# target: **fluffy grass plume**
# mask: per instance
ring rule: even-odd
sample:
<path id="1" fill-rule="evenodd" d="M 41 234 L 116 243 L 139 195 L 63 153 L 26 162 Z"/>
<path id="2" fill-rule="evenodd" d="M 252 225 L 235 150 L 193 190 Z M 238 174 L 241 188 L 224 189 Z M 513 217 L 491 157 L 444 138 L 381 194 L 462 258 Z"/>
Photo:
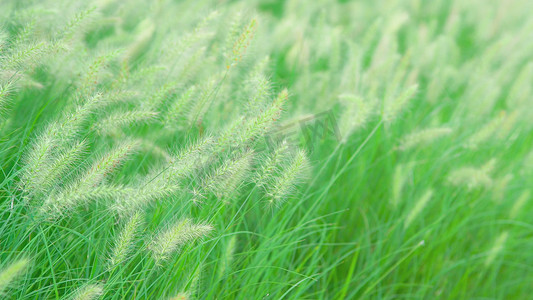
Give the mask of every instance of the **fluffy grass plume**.
<path id="1" fill-rule="evenodd" d="M 418 199 L 405 219 L 404 224 L 404 228 L 408 228 L 409 226 L 416 218 L 422 211 L 427 204 L 431 199 L 433 195 L 433 190 L 428 190 Z"/>
<path id="2" fill-rule="evenodd" d="M 532 0 L 397 0 L 246 1 L 188 0 L 137 0 L 37 1 L 1 0 L 0 11 L 0 292 L 2 299 L 320 299 L 530 299 L 533 260 L 531 187 L 533 183 L 533 43 Z"/>
<path id="3" fill-rule="evenodd" d="M 28 269 L 30 261 L 27 259 L 20 259 L 10 264 L 3 268 L 0 272 L 0 295 L 4 295 L 5 290 L 7 290 L 17 279 L 20 276 Z"/>
<path id="4" fill-rule="evenodd" d="M 448 135 L 452 133 L 452 129 L 447 127 L 436 128 L 426 129 L 412 133 L 402 138 L 398 146 L 397 147 L 400 151 L 404 151 L 415 147 L 418 145 L 424 145 L 429 143 L 440 138 Z"/>
<path id="5" fill-rule="evenodd" d="M 198 224 L 193 224 L 191 220 L 187 219 L 183 220 L 171 225 L 157 233 L 148 247 L 148 248 L 152 254 L 153 259 L 159 264 L 168 259 L 172 253 L 177 251 L 188 242 L 191 242 L 197 239 L 205 236 L 213 230 L 212 225 Z"/>
<path id="6" fill-rule="evenodd" d="M 140 213 L 136 213 L 131 217 L 120 232 L 115 241 L 110 255 L 109 262 L 109 269 L 112 269 L 116 267 L 120 264 L 126 261 L 132 250 L 136 241 L 136 236 L 139 231 L 142 221 L 142 216 Z"/>
<path id="7" fill-rule="evenodd" d="M 489 266 L 494 263 L 494 262 L 504 249 L 504 247 L 509 236 L 509 234 L 506 230 L 505 232 L 501 233 L 496 239 L 492 247 L 489 251 L 487 256 L 485 260 L 485 266 Z"/>
<path id="8" fill-rule="evenodd" d="M 494 166 L 495 161 L 491 160 L 483 166 L 478 168 L 474 167 L 465 167 L 459 168 L 451 172 L 448 176 L 448 181 L 452 184 L 456 186 L 465 186 L 470 189 L 479 188 L 490 188 L 493 184 L 494 181 L 490 174 Z"/>
<path id="9" fill-rule="evenodd" d="M 276 149 L 265 158 L 256 173 L 257 174 L 254 180 L 258 186 L 267 188 L 268 184 L 279 170 L 281 165 L 288 153 L 289 149 L 288 143 L 284 139 Z"/>
<path id="10" fill-rule="evenodd" d="M 99 299 L 101 295 L 102 295 L 104 291 L 102 286 L 99 284 L 89 284 L 79 288 L 71 299 L 74 300 L 92 300 Z"/>
<path id="11" fill-rule="evenodd" d="M 283 168 L 278 176 L 272 180 L 271 187 L 266 191 L 269 205 L 278 206 L 289 197 L 288 196 L 292 194 L 296 186 L 308 170 L 309 164 L 305 151 L 301 150 L 295 153 L 288 165 Z"/>

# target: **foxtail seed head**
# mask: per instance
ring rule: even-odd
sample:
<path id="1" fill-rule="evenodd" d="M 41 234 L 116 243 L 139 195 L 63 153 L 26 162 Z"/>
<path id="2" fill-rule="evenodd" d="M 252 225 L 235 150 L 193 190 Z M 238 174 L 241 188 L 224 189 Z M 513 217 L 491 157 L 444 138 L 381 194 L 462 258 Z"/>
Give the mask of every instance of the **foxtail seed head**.
<path id="1" fill-rule="evenodd" d="M 75 293 L 74 297 L 71 299 L 76 300 L 92 300 L 97 299 L 103 294 L 104 290 L 104 289 L 101 284 L 89 284 L 79 288 Z"/>
<path id="2" fill-rule="evenodd" d="M 148 247 L 148 248 L 152 254 L 153 259 L 159 264 L 169 259 L 172 253 L 177 251 L 184 245 L 197 239 L 205 236 L 210 233 L 213 229 L 212 225 L 200 224 L 193 224 L 191 220 L 185 219 L 160 231 L 154 238 Z"/>
<path id="3" fill-rule="evenodd" d="M 24 258 L 16 261 L 11 264 L 0 271 L 0 296 L 9 286 L 9 285 L 15 281 L 17 277 L 27 270 L 30 261 Z"/>
<path id="4" fill-rule="evenodd" d="M 274 180 L 267 193 L 268 201 L 269 205 L 274 206 L 278 206 L 285 201 L 294 190 L 300 179 L 304 174 L 309 165 L 307 155 L 304 150 L 299 150 L 293 158 L 289 165 L 281 171 L 281 174 L 276 178 Z"/>

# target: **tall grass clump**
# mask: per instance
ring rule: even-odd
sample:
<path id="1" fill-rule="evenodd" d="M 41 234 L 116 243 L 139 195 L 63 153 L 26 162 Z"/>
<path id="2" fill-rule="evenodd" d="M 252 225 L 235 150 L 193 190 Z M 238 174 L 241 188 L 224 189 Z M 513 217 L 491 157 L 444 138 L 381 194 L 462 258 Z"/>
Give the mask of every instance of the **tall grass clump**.
<path id="1" fill-rule="evenodd" d="M 0 299 L 530 299 L 532 292 L 533 242 L 531 238 L 531 187 L 533 183 L 533 38 L 533 2 L 525 0 L 343 1 L 214 1 L 133 0 L 33 1 L 3 0 L 0 15 Z"/>

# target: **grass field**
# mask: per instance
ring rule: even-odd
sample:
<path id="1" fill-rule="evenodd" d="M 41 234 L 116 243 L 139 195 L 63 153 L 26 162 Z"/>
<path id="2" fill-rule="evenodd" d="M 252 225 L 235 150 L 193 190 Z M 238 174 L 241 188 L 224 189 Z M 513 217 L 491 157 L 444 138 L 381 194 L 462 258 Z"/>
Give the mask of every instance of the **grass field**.
<path id="1" fill-rule="evenodd" d="M 485 0 L 235 1 L 1 0 L 0 9 L 0 299 L 526 299 L 533 297 L 533 84 L 533 2 L 528 0 Z"/>

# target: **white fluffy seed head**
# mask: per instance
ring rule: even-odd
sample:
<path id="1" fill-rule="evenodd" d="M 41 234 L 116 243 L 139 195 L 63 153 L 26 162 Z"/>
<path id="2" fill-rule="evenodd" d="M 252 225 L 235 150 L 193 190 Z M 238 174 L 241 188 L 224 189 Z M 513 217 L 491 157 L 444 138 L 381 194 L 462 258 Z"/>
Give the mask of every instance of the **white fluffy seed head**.
<path id="1" fill-rule="evenodd" d="M 52 192 L 44 201 L 38 210 L 39 214 L 45 218 L 51 220 L 60 218 L 67 215 L 70 212 L 81 205 L 87 205 L 90 201 L 123 199 L 137 192 L 136 189 L 120 185 L 102 185 L 95 187 L 85 185 L 82 181 L 78 181 L 61 190 Z"/>
<path id="2" fill-rule="evenodd" d="M 220 263 L 218 273 L 219 278 L 223 277 L 227 272 L 231 270 L 232 262 L 233 262 L 236 248 L 237 239 L 237 235 L 232 235 L 228 241 L 224 255 L 220 261 Z"/>
<path id="3" fill-rule="evenodd" d="M 148 123 L 155 120 L 159 113 L 153 111 L 139 110 L 132 110 L 130 111 L 119 111 L 111 114 L 95 123 L 93 126 L 93 130 L 94 130 L 100 134 L 108 134 L 115 131 L 128 125 L 134 125 L 139 124 Z"/>
<path id="4" fill-rule="evenodd" d="M 97 84 L 100 80 L 102 71 L 106 68 L 111 61 L 118 56 L 121 51 L 120 50 L 116 50 L 98 56 L 87 66 L 85 71 L 82 77 L 78 82 L 78 87 L 77 94 L 81 96 L 93 94 L 96 89 Z"/>
<path id="5" fill-rule="evenodd" d="M 405 109 L 406 109 L 410 101 L 418 91 L 418 85 L 413 85 L 402 92 L 398 96 L 393 98 L 393 100 L 387 101 L 384 104 L 383 109 L 382 118 L 385 124 L 390 124 L 397 119 L 400 113 Z"/>
<path id="6" fill-rule="evenodd" d="M 33 181 L 27 183 L 26 188 L 32 194 L 48 194 L 52 188 L 54 188 L 61 179 L 65 179 L 63 176 L 73 167 L 75 163 L 79 161 L 84 154 L 87 144 L 85 140 L 74 143 L 70 148 L 61 149 L 55 157 L 48 159 L 42 167 L 40 172 L 33 177 Z"/>
<path id="7" fill-rule="evenodd" d="M 492 247 L 488 252 L 488 254 L 485 261 L 485 266 L 487 267 L 491 266 L 496 259 L 501 253 L 510 234 L 506 231 L 504 231 L 497 237 Z"/>
<path id="8" fill-rule="evenodd" d="M 288 143 L 284 140 L 277 146 L 275 150 L 266 157 L 254 176 L 253 180 L 258 186 L 263 188 L 267 186 L 268 184 L 279 171 L 281 163 L 284 161 L 288 153 Z"/>
<path id="9" fill-rule="evenodd" d="M 484 188 L 490 188 L 493 184 L 493 180 L 490 174 L 495 166 L 496 160 L 491 160 L 483 166 L 478 168 L 474 167 L 463 167 L 455 170 L 449 173 L 448 178 L 448 182 L 456 186 L 465 186 L 469 189 Z"/>
<path id="10" fill-rule="evenodd" d="M 128 188 L 128 190 L 125 194 L 112 198 L 116 200 L 111 207 L 113 211 L 117 212 L 120 216 L 125 217 L 131 216 L 134 213 L 149 206 L 153 201 L 174 195 L 181 190 L 181 187 L 175 184 L 165 184 L 164 182 L 155 180 L 153 181 L 147 182 L 136 188 Z"/>
<path id="11" fill-rule="evenodd" d="M 411 175 L 411 173 L 414 165 L 413 161 L 405 164 L 398 164 L 395 168 L 393 175 L 392 186 L 391 204 L 395 207 L 397 207 L 401 200 L 404 187 Z"/>
<path id="12" fill-rule="evenodd" d="M 341 132 L 344 144 L 348 140 L 351 134 L 357 130 L 363 128 L 369 121 L 372 116 L 375 112 L 376 102 L 351 94 L 341 94 L 340 98 L 344 108 L 340 121 L 339 128 Z"/>
<path id="13" fill-rule="evenodd" d="M 489 140 L 494 137 L 501 127 L 505 120 L 505 114 L 501 114 L 491 120 L 474 133 L 468 140 L 465 146 L 472 149 L 476 149 L 483 143 Z"/>
<path id="14" fill-rule="evenodd" d="M 121 231 L 116 240 L 112 251 L 109 260 L 108 269 L 111 270 L 120 264 L 126 261 L 134 245 L 136 236 L 142 223 L 142 213 L 137 212 L 130 218 Z"/>
<path id="15" fill-rule="evenodd" d="M 104 182 L 106 178 L 115 171 L 138 149 L 140 144 L 138 140 L 128 140 L 120 143 L 112 149 L 97 159 L 83 176 L 82 179 L 83 184 L 87 186 L 96 186 Z"/>
<path id="16" fill-rule="evenodd" d="M 44 131 L 36 137 L 28 152 L 24 156 L 25 170 L 22 176 L 22 182 L 26 190 L 40 189 L 39 177 L 45 176 L 54 169 L 61 166 L 54 167 L 53 161 L 56 156 L 69 151 L 69 149 L 80 134 L 83 126 L 87 119 L 102 102 L 102 95 L 98 93 L 84 100 L 84 102 L 76 107 L 74 112 L 68 113 L 58 120 L 48 125 Z"/>
<path id="17" fill-rule="evenodd" d="M 246 81 L 245 88 L 250 90 L 247 95 L 244 95 L 249 97 L 249 99 L 246 103 L 245 111 L 247 115 L 251 115 L 255 114 L 266 107 L 266 101 L 270 95 L 270 91 L 271 85 L 270 81 L 262 74 L 257 74 L 250 78 Z"/>
<path id="18" fill-rule="evenodd" d="M 75 293 L 72 299 L 73 300 L 92 300 L 97 299 L 104 293 L 104 289 L 102 285 L 100 284 L 89 284 L 79 288 Z"/>
<path id="19" fill-rule="evenodd" d="M 516 200 L 510 210 L 509 215 L 510 218 L 513 219 L 517 218 L 522 210 L 523 206 L 528 202 L 531 196 L 531 194 L 530 190 L 524 190 Z"/>
<path id="20" fill-rule="evenodd" d="M 254 117 L 250 118 L 242 118 L 236 121 L 227 129 L 221 134 L 217 141 L 217 151 L 219 152 L 226 151 L 231 148 L 241 147 L 255 140 L 259 136 L 267 132 L 281 116 L 282 109 L 288 97 L 288 91 L 284 88 L 273 101 L 268 108 Z"/>
<path id="21" fill-rule="evenodd" d="M 242 29 L 240 34 L 235 40 L 232 47 L 231 51 L 228 56 L 228 60 L 226 64 L 227 69 L 229 69 L 236 64 L 242 59 L 254 36 L 255 32 L 257 28 L 257 20 L 253 17 L 248 24 Z"/>
<path id="22" fill-rule="evenodd" d="M 25 167 L 21 177 L 22 188 L 28 193 L 33 193 L 42 189 L 40 181 L 41 181 L 43 176 L 50 170 L 50 166 L 48 163 L 49 156 L 54 146 L 54 139 L 45 135 L 40 135 L 30 147 L 30 150 L 25 155 L 23 159 Z"/>
<path id="23" fill-rule="evenodd" d="M 11 94 L 14 88 L 14 85 L 12 81 L 8 81 L 10 82 L 2 83 L 0 85 L 0 116 L 4 111 L 8 103 Z"/>
<path id="24" fill-rule="evenodd" d="M 433 128 L 416 131 L 402 138 L 397 148 L 398 150 L 403 151 L 411 149 L 416 147 L 420 145 L 420 146 L 427 145 L 438 139 L 451 134 L 454 131 L 448 127 L 440 127 L 438 128 Z"/>
<path id="25" fill-rule="evenodd" d="M 410 225 L 422 211 L 431 199 L 433 195 L 433 190 L 429 189 L 423 194 L 415 204 L 407 216 L 404 222 L 404 229 L 407 229 Z"/>
<path id="26" fill-rule="evenodd" d="M 176 101 L 171 104 L 163 119 L 163 123 L 165 127 L 174 129 L 183 126 L 186 120 L 186 115 L 188 111 L 195 96 L 197 88 L 193 85 L 186 90 L 180 95 Z"/>
<path id="27" fill-rule="evenodd" d="M 178 151 L 176 155 L 172 157 L 170 162 L 166 168 L 164 176 L 166 177 L 165 180 L 179 180 L 189 176 L 197 169 L 202 167 L 211 156 L 211 153 L 214 146 L 214 139 L 210 136 L 207 135 L 195 142 L 191 143 L 186 147 Z"/>
<path id="28" fill-rule="evenodd" d="M 294 191 L 296 186 L 309 168 L 309 164 L 306 152 L 303 150 L 299 150 L 294 156 L 288 166 L 287 166 L 282 170 L 280 175 L 275 178 L 267 191 L 268 204 L 271 206 L 280 206 Z"/>
<path id="29" fill-rule="evenodd" d="M 175 296 L 169 299 L 174 300 L 188 300 L 192 298 L 190 297 L 189 293 L 185 292 L 181 292 L 179 293 Z"/>
<path id="30" fill-rule="evenodd" d="M 23 273 L 28 269 L 30 262 L 27 258 L 22 258 L 12 263 L 6 267 L 2 270 L 0 270 L 0 295 L 2 295 L 5 290 Z"/>
<path id="31" fill-rule="evenodd" d="M 235 193 L 238 189 L 241 183 L 243 182 L 250 170 L 252 161 L 254 154 L 252 151 L 246 151 L 226 160 L 210 174 L 209 174 L 204 183 L 205 189 L 210 191 L 220 199 L 224 199 Z"/>
<path id="32" fill-rule="evenodd" d="M 514 177 L 513 174 L 509 173 L 510 174 L 506 174 L 502 177 L 494 180 L 494 184 L 492 190 L 492 198 L 495 202 L 500 203 L 502 202 L 505 197 L 505 194 L 507 191 L 508 186 Z"/>
<path id="33" fill-rule="evenodd" d="M 213 229 L 212 225 L 202 224 L 193 224 L 191 220 L 187 219 L 184 219 L 160 231 L 154 238 L 148 247 L 153 257 L 157 264 L 160 264 L 164 261 L 169 259 L 172 254 L 177 251 L 186 244 L 209 234 Z"/>

